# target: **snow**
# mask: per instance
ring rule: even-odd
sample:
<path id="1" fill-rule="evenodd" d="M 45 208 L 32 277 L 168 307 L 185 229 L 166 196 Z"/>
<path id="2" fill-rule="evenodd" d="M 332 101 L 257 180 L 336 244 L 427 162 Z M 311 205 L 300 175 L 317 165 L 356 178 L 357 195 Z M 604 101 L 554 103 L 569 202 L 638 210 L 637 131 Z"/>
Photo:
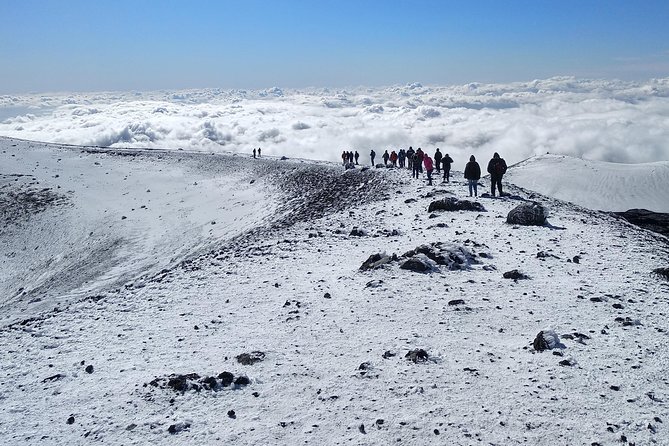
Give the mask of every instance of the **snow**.
<path id="1" fill-rule="evenodd" d="M 0 444 L 292 444 L 617 444 L 622 437 L 635 444 L 669 444 L 666 330 L 669 307 L 669 283 L 651 272 L 669 259 L 668 240 L 612 216 L 532 193 L 532 197 L 551 209 L 548 226 L 507 226 L 505 215 L 530 193 L 506 183 L 505 188 L 520 198 L 478 198 L 488 211 L 426 212 L 431 202 L 444 196 L 465 198 L 467 186 L 458 171 L 451 183 L 429 186 L 402 170 L 345 171 L 339 164 L 150 150 L 127 156 L 117 150 L 96 150 L 2 139 L 0 173 L 6 186 L 9 175 L 24 174 L 37 187 L 60 191 L 68 198 L 7 226 L 1 233 L 3 318 L 0 328 Z M 478 255 L 471 269 L 413 273 L 392 262 L 364 272 L 358 267 L 374 253 L 401 254 L 437 242 Z M 224 371 L 250 378 L 250 385 L 181 393 L 147 384 L 174 374 L 217 375 Z M 538 332 L 551 329 L 565 348 L 535 353 L 531 345 Z M 89 283 L 65 273 L 59 263 L 40 260 L 55 255 L 67 256 Z M 16 237 L 30 238 L 41 237 L 38 251 L 30 244 L 12 257 L 7 255 Z M 40 277 L 24 274 L 30 267 L 61 278 L 55 287 L 40 287 Z M 263 351 L 264 359 L 251 365 L 237 363 L 236 355 Z M 413 363 L 404 356 L 413 349 L 425 349 L 430 359 Z M 518 269 L 532 279 L 515 281 L 502 278 L 504 271 Z M 123 256 L 98 252 L 118 240 Z M 83 237 L 94 224 L 99 237 L 89 242 Z M 8 292 L 20 285 L 30 291 L 27 296 Z M 354 226 L 365 231 L 362 236 L 349 235 Z M 48 244 L 47 230 L 56 237 L 52 248 Z M 2 195 L 20 186 L 1 188 Z M 40 298 L 41 306 L 25 302 Z"/>
<path id="2" fill-rule="evenodd" d="M 542 194 L 572 202 L 591 209 L 620 212 L 632 209 L 645 209 L 656 212 L 669 213 L 669 161 L 633 164 L 613 163 L 581 159 L 567 156 L 546 154 L 533 157 L 511 167 L 505 176 L 505 180 L 527 189 L 536 191 Z"/>

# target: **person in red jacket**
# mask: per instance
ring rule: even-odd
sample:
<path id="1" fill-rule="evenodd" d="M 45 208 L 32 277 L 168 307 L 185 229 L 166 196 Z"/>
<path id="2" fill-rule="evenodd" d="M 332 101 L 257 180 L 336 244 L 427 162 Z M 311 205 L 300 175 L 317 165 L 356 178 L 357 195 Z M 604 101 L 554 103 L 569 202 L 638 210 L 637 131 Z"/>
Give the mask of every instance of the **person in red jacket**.
<path id="1" fill-rule="evenodd" d="M 432 177 L 433 167 L 434 167 L 432 158 L 426 153 L 425 153 L 423 157 L 423 163 L 425 167 L 426 173 L 427 173 L 428 185 L 432 185 Z"/>
<path id="2" fill-rule="evenodd" d="M 393 150 L 390 155 L 390 160 L 394 168 L 395 166 L 396 168 L 398 156 L 396 152 Z"/>

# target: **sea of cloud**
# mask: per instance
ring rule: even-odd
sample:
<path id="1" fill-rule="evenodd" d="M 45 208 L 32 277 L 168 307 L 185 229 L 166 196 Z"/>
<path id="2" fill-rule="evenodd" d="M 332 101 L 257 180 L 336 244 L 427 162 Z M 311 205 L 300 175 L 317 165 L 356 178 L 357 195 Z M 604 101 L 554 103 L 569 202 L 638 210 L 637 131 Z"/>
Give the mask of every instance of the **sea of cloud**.
<path id="1" fill-rule="evenodd" d="M 79 93 L 0 95 L 0 135 L 56 143 L 118 147 L 140 147 L 250 153 L 253 148 L 262 147 L 263 154 L 323 160 L 339 160 L 342 150 L 358 150 L 365 161 L 371 148 L 377 152 L 411 146 L 432 152 L 438 147 L 463 166 L 471 154 L 485 160 L 498 151 L 510 164 L 546 152 L 603 161 L 634 163 L 669 160 L 669 78 L 650 80 L 644 83 L 557 77 L 544 80 L 503 84 L 471 84 L 455 86 L 424 86 L 418 83 L 383 88 L 230 90 L 213 89 L 145 92 Z"/>

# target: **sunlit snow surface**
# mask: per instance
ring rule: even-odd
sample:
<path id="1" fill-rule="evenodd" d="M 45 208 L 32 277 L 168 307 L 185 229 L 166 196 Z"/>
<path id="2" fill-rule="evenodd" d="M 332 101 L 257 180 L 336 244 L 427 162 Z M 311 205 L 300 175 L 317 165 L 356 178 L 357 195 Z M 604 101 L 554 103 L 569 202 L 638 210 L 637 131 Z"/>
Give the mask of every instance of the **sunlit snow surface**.
<path id="1" fill-rule="evenodd" d="M 461 169 L 471 154 L 488 158 L 496 151 L 512 163 L 547 152 L 603 161 L 634 163 L 669 160 L 669 79 L 656 79 L 641 83 L 561 77 L 506 84 L 470 84 L 455 86 L 432 86 L 415 83 L 384 88 L 312 89 L 225 90 L 217 89 L 176 91 L 0 95 L 0 135 L 48 142 L 119 147 L 146 147 L 214 151 L 229 150 L 250 153 L 252 147 L 262 147 L 266 154 L 336 161 L 343 150 L 356 149 L 366 158 L 372 147 L 375 151 L 419 146 L 431 152 L 437 147 L 454 157 Z"/>
<path id="2" fill-rule="evenodd" d="M 340 165 L 273 158 L 258 160 L 229 154 L 103 151 L 0 139 L 3 203 L 24 203 L 2 209 L 15 215 L 0 231 L 2 304 L 0 328 L 0 445 L 285 444 L 538 445 L 619 444 L 623 437 L 634 444 L 669 444 L 667 317 L 669 310 L 669 284 L 651 271 L 668 266 L 669 250 L 666 239 L 610 216 L 506 185 L 513 198 L 477 198 L 488 212 L 427 213 L 429 203 L 442 197 L 468 198 L 461 171 L 454 171 L 452 183 L 429 186 L 400 170 L 345 171 Z M 403 270 L 394 262 L 365 273 L 358 268 L 372 253 L 398 254 L 439 241 L 477 254 L 468 269 L 420 274 Z M 224 371 L 250 378 L 249 386 L 180 393 L 148 384 L 173 374 L 217 375 Z M 512 208 L 529 197 L 550 207 L 549 226 L 519 227 L 506 224 L 505 217 Z M 561 345 L 553 351 L 533 352 L 532 341 L 542 329 L 560 336 Z M 264 351 L 264 360 L 250 366 L 236 362 L 237 354 Z M 415 364 L 404 357 L 412 349 L 425 349 L 429 360 Z M 516 268 L 531 278 L 514 282 L 501 274 Z M 170 434 L 170 427 L 189 424 L 189 429 Z M 349 235 L 355 226 L 362 236 Z M 490 186 L 484 178 L 480 193 Z"/>

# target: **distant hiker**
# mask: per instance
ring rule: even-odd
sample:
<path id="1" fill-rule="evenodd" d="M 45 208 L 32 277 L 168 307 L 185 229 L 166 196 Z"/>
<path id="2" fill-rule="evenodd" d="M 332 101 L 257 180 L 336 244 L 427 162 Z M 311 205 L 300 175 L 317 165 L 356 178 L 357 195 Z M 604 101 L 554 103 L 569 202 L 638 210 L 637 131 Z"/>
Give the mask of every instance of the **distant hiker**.
<path id="1" fill-rule="evenodd" d="M 376 154 L 374 150 L 373 149 L 370 151 L 371 165 L 374 166 L 375 164 L 375 156 Z"/>
<path id="2" fill-rule="evenodd" d="M 349 151 L 348 154 L 348 162 L 352 164 L 354 161 L 354 156 L 353 151 Z"/>
<path id="3" fill-rule="evenodd" d="M 386 149 L 384 153 L 382 156 L 382 157 L 384 161 L 384 165 L 387 165 L 389 157 L 388 151 Z"/>
<path id="4" fill-rule="evenodd" d="M 474 155 L 470 155 L 470 160 L 467 164 L 464 173 L 464 177 L 468 180 L 469 194 L 470 198 L 472 195 L 472 190 L 475 196 L 477 196 L 477 183 L 480 178 L 481 174 L 480 166 L 476 161 Z"/>
<path id="5" fill-rule="evenodd" d="M 406 155 L 408 163 L 407 168 L 409 169 L 413 169 L 413 160 L 415 153 L 414 149 L 410 146 L 406 153 Z"/>
<path id="6" fill-rule="evenodd" d="M 257 149 L 253 148 L 253 158 L 256 158 L 256 150 Z"/>
<path id="7" fill-rule="evenodd" d="M 347 165 L 346 164 L 348 157 L 347 152 L 345 151 L 343 151 L 341 156 L 343 165 Z"/>
<path id="8" fill-rule="evenodd" d="M 393 150 L 390 155 L 390 160 L 394 168 L 395 166 L 396 168 L 398 156 L 396 152 Z"/>
<path id="9" fill-rule="evenodd" d="M 444 175 L 443 177 L 444 181 L 448 183 L 450 178 L 450 174 L 451 164 L 453 163 L 453 159 L 448 155 L 450 154 L 446 154 L 442 159 L 442 163 L 444 171 Z"/>
<path id="10" fill-rule="evenodd" d="M 501 180 L 507 169 L 507 166 L 505 160 L 501 158 L 497 152 L 495 152 L 487 167 L 487 171 L 491 176 L 491 193 L 494 198 L 495 194 L 495 187 L 497 186 L 499 192 L 499 196 L 502 197 L 502 185 Z"/>
<path id="11" fill-rule="evenodd" d="M 427 173 L 428 185 L 432 185 L 433 159 L 426 153 L 423 158 L 423 163 L 425 167 L 426 173 Z"/>
<path id="12" fill-rule="evenodd" d="M 406 154 L 406 152 L 404 149 L 400 149 L 398 153 L 398 159 L 400 169 L 405 167 Z"/>
<path id="13" fill-rule="evenodd" d="M 434 162 L 437 172 L 440 173 L 441 164 L 442 160 L 442 153 L 441 153 L 439 148 L 437 148 L 435 153 L 434 156 Z"/>
<path id="14" fill-rule="evenodd" d="M 261 148 L 259 147 L 257 152 L 258 156 L 258 158 L 261 157 Z"/>
<path id="15" fill-rule="evenodd" d="M 354 154 L 355 164 L 358 165 L 359 163 L 358 164 L 359 154 L 357 150 L 356 150 Z"/>
<path id="16" fill-rule="evenodd" d="M 418 155 L 417 151 L 413 156 L 411 163 L 412 165 L 412 177 L 417 179 L 422 170 L 422 161 Z"/>
<path id="17" fill-rule="evenodd" d="M 415 157 L 417 157 L 419 161 L 419 170 L 421 174 L 423 171 L 423 159 L 425 154 L 424 153 L 421 148 L 418 148 L 415 154 Z"/>

